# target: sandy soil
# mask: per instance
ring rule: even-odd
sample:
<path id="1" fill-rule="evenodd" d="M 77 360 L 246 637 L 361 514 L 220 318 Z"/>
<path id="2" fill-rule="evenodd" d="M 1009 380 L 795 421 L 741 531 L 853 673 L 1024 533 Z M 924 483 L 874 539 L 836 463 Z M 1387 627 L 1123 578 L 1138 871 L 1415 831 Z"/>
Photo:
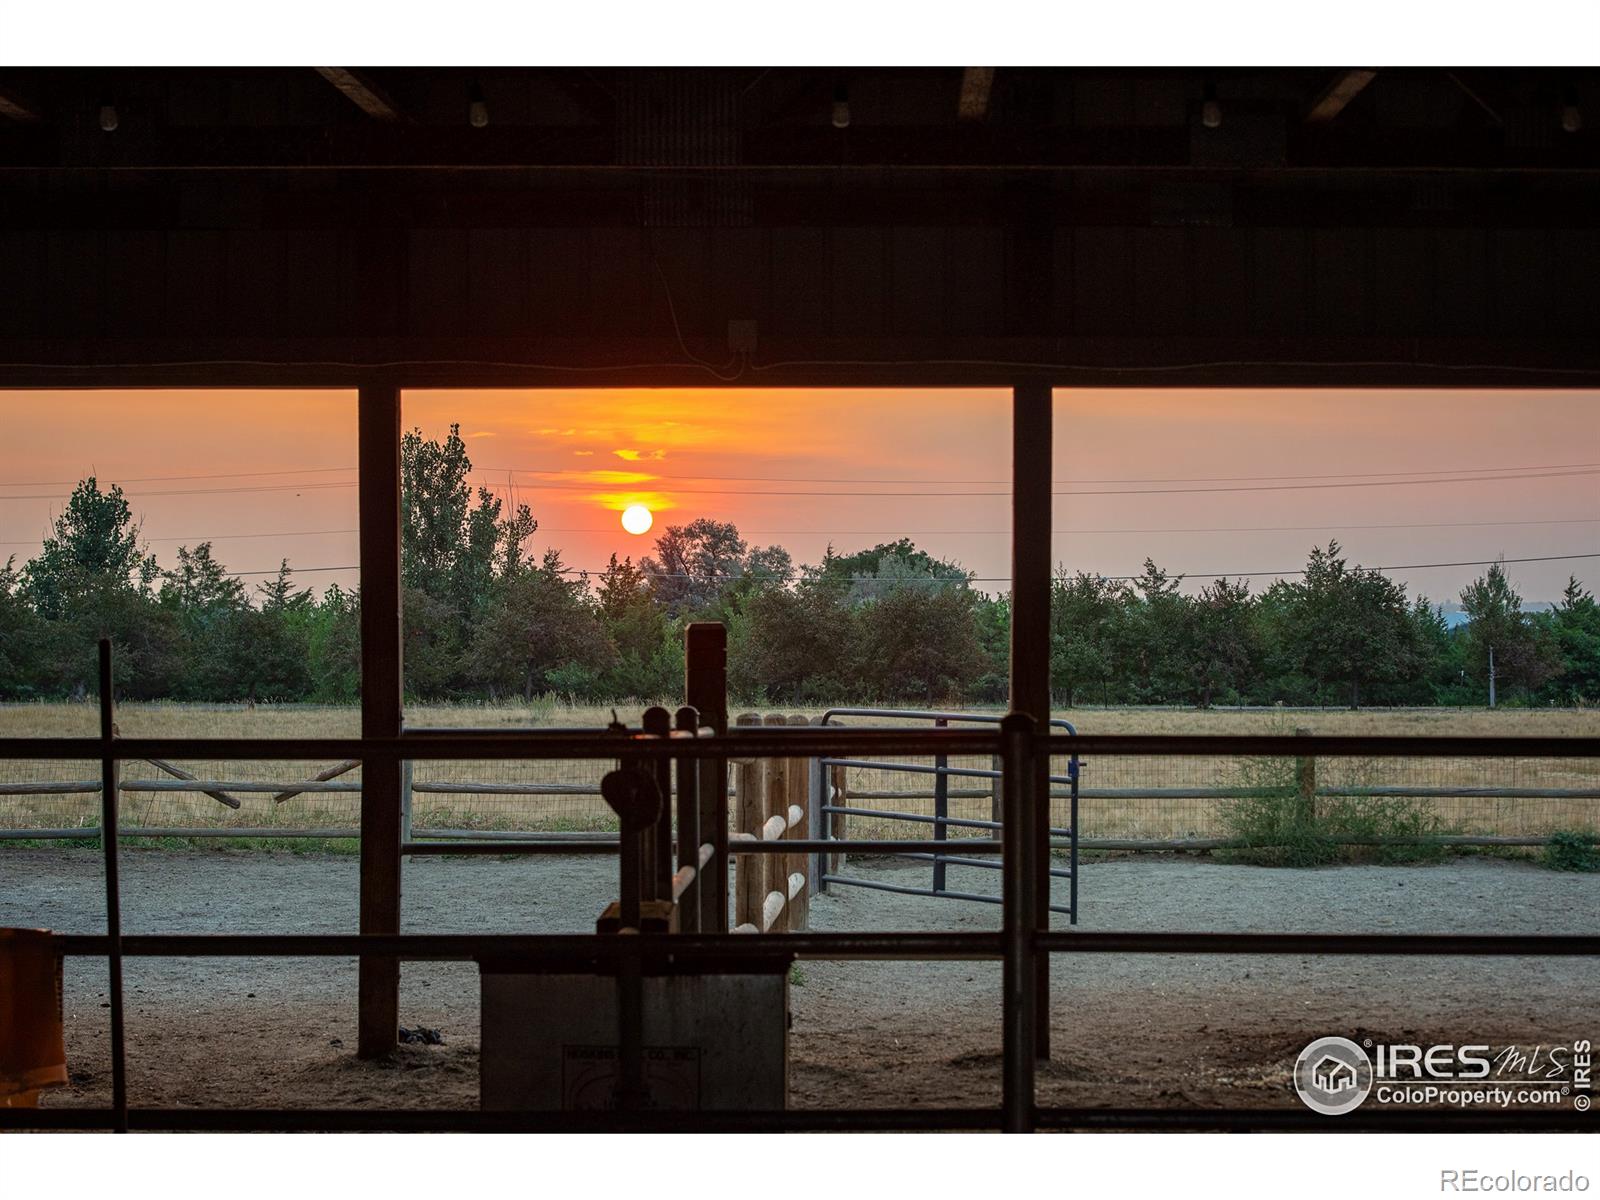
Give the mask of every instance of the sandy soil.
<path id="1" fill-rule="evenodd" d="M 1287 1084 L 1294 1056 L 1312 1037 L 1333 1033 L 1386 1039 L 1548 1043 L 1594 1032 L 1593 964 L 1586 961 L 1196 957 L 1150 956 L 1057 957 L 1053 982 L 1054 1058 L 1040 1072 L 1041 1103 L 1106 1105 L 1294 1103 Z M 355 964 L 328 960 L 130 960 L 126 965 L 131 1099 L 141 1105 L 472 1107 L 477 1100 L 477 974 L 471 964 L 413 964 L 403 971 L 402 1023 L 443 1029 L 444 1046 L 404 1046 L 386 1063 L 355 1060 Z M 1361 866 L 1292 871 L 1169 859 L 1088 863 L 1081 874 L 1082 927 L 1093 929 L 1589 933 L 1600 926 L 1600 876 L 1561 875 L 1519 862 L 1467 858 L 1429 867 Z M 998 964 L 801 963 L 794 977 L 791 1100 L 795 1106 L 995 1104 L 999 1091 Z M 124 913 L 127 932 L 354 932 L 357 919 L 355 857 L 233 852 L 130 850 L 124 856 Z M 406 863 L 404 920 L 407 931 L 583 932 L 615 889 L 609 859 L 414 859 Z M 0 849 L 0 923 L 96 933 L 102 926 L 101 872 L 93 851 Z M 996 928 L 999 907 L 837 887 L 812 903 L 812 926 L 821 930 Z M 104 964 L 76 959 L 67 966 L 66 1011 L 72 1085 L 48 1095 L 51 1104 L 103 1103 L 109 1094 Z M 927 864 L 853 863 L 850 872 L 890 881 L 922 883 Z M 996 874 L 952 869 L 951 887 L 993 892 Z"/>

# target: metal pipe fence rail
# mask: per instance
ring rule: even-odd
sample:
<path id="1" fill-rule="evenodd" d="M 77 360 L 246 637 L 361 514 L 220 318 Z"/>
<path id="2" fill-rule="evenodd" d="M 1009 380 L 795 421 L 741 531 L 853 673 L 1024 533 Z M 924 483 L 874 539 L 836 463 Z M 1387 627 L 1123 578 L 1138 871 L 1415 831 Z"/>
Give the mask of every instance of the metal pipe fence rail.
<path id="1" fill-rule="evenodd" d="M 105 862 L 107 933 L 58 940 L 62 954 L 101 955 L 108 960 L 113 1088 L 109 1109 L 0 1109 L 0 1127 L 153 1128 L 641 1128 L 659 1127 L 744 1129 L 994 1127 L 1237 1128 L 1324 1127 L 1314 1114 L 1239 1111 L 1040 1109 L 1034 1086 L 1034 1053 L 1051 1012 L 1035 986 L 1044 959 L 1055 953 L 1144 953 L 1600 955 L 1600 937 L 1123 933 L 1037 930 L 1043 844 L 1036 837 L 1041 759 L 1050 754 L 1308 754 L 1600 757 L 1598 738 L 1084 736 L 1073 740 L 1037 732 L 1030 717 L 1011 715 L 994 731 L 759 727 L 702 737 L 600 732 L 471 733 L 410 731 L 391 736 L 285 742 L 268 739 L 120 738 L 112 722 L 110 645 L 102 642 L 100 738 L 0 738 L 0 760 L 97 758 L 101 765 L 101 837 Z M 920 754 L 1001 755 L 1004 815 L 1002 859 L 1003 927 L 1000 934 L 810 933 L 584 935 L 122 936 L 118 872 L 118 766 L 129 758 L 353 759 L 394 772 L 406 758 L 573 758 L 634 761 L 667 770 L 675 760 L 724 761 L 731 758 L 863 758 Z M 357 957 L 364 963 L 447 957 L 511 956 L 621 971 L 653 960 L 665 969 L 689 956 L 948 959 L 1000 959 L 1003 977 L 1002 1105 L 997 1109 L 846 1110 L 830 1112 L 652 1114 L 314 1113 L 132 1109 L 128 1101 L 122 963 L 127 955 L 218 956 Z M 1371 1114 L 1383 1129 L 1570 1128 L 1577 1114 L 1407 1114 Z M 715 872 L 726 878 L 726 844 L 715 846 Z M 506 843 L 463 843 L 502 849 Z"/>
<path id="2" fill-rule="evenodd" d="M 894 857 L 931 863 L 931 886 L 924 888 L 848 876 L 827 864 L 843 864 L 839 849 L 817 853 L 815 870 L 819 894 L 832 885 L 994 904 L 1002 903 L 1001 897 L 949 887 L 948 866 L 1000 870 L 1002 864 L 973 856 L 964 839 L 952 854 L 948 848 L 950 828 L 1002 831 L 1000 796 L 1003 775 L 996 758 L 991 768 L 953 767 L 947 753 L 938 753 L 930 765 L 841 757 L 819 757 L 813 788 L 817 794 L 818 832 L 826 839 L 836 818 L 862 817 L 932 825 L 932 847 L 894 853 Z M 848 802 L 853 793 L 848 786 L 849 769 L 934 776 L 932 815 L 859 807 Z M 1066 853 L 1066 867 L 1047 866 L 1047 876 L 1068 881 L 1068 903 L 1045 905 L 1048 912 L 1066 914 L 1070 924 L 1077 924 L 1079 825 L 1078 815 L 1080 759 L 1076 753 L 1070 753 L 1066 775 L 1048 775 L 1048 783 L 1068 785 L 1069 818 L 1066 827 L 1049 826 L 1048 836 L 1052 839 L 1045 857 L 1058 850 Z M 839 717 L 927 721 L 937 730 L 957 724 L 1001 725 L 1003 718 L 989 714 L 837 706 L 826 711 L 817 721 L 823 727 L 835 727 Z M 992 797 L 994 820 L 950 816 L 951 778 L 970 778 L 992 780 L 989 791 L 972 793 Z M 1078 730 L 1067 720 L 1053 718 L 1048 726 L 1075 739 Z M 895 794 L 881 790 L 875 794 L 889 799 Z"/>

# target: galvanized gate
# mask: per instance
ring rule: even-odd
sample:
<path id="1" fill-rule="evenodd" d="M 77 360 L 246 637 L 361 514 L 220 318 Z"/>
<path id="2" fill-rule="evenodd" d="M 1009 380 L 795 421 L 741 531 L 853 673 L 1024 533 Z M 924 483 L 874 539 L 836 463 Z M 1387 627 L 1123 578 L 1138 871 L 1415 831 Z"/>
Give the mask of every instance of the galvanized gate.
<path id="1" fill-rule="evenodd" d="M 931 766 L 846 758 L 818 759 L 820 800 L 814 838 L 829 839 L 833 815 L 899 820 L 933 825 L 933 848 L 928 852 L 898 852 L 888 856 L 927 861 L 932 864 L 931 886 L 923 888 L 853 877 L 830 871 L 828 851 L 818 851 L 816 869 L 819 893 L 834 884 L 910 894 L 1000 904 L 1001 897 L 947 887 L 947 868 L 951 865 L 999 871 L 1003 865 L 994 859 L 966 856 L 948 851 L 950 827 L 992 831 L 998 836 L 1002 823 L 997 801 L 990 819 L 950 816 L 950 778 L 998 781 L 1003 773 L 996 767 L 950 767 L 947 755 L 939 754 Z M 875 770 L 933 777 L 933 815 L 858 807 L 836 794 L 831 784 L 832 768 Z M 1050 775 L 1050 785 L 1066 784 L 1070 806 L 1068 827 L 1050 827 L 1049 851 L 1067 851 L 1068 866 L 1049 868 L 1050 877 L 1068 880 L 1068 904 L 1050 904 L 1050 911 L 1067 915 L 1071 924 L 1077 924 L 1079 757 L 1073 752 L 1065 775 Z M 847 717 L 929 721 L 938 729 L 955 723 L 1000 724 L 999 715 L 890 709 L 841 707 L 828 710 L 818 722 L 822 725 L 844 724 L 834 718 Z M 1049 726 L 1075 736 L 1076 728 L 1066 720 L 1052 719 Z"/>

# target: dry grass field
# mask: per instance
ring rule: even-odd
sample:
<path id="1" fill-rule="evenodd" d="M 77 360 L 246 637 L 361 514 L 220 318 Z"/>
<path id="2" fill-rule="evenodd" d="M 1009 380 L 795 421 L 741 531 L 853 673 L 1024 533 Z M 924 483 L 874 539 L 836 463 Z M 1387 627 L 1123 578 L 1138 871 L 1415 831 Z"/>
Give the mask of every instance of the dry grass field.
<path id="1" fill-rule="evenodd" d="M 1579 789 L 1600 792 L 1600 761 L 1519 759 L 1323 760 L 1316 765 L 1319 787 L 1404 786 L 1443 790 L 1416 802 L 1444 832 L 1526 834 L 1597 827 L 1600 798 L 1494 798 L 1452 793 L 1453 788 Z M 1084 733 L 1291 733 L 1423 735 L 1594 736 L 1600 733 L 1600 710 L 1455 710 L 1277 711 L 1089 709 L 1060 713 Z M 1217 837 L 1221 801 L 1214 797 L 1149 794 L 1163 791 L 1237 788 L 1279 778 L 1289 766 L 1199 758 L 1103 758 L 1083 764 L 1080 833 L 1087 838 Z M 416 762 L 417 784 L 481 783 L 570 785 L 571 793 L 509 796 L 417 791 L 413 808 L 416 831 L 443 829 L 570 830 L 607 829 L 610 817 L 596 791 L 605 764 L 594 762 Z M 242 792 L 236 810 L 194 791 L 130 791 L 123 796 L 126 827 L 350 829 L 356 825 L 360 769 L 336 780 L 343 790 L 303 794 L 280 803 L 268 792 Z M 156 703 L 122 705 L 117 718 L 124 736 L 357 736 L 360 716 L 354 708 L 295 705 L 253 707 Z M 0 763 L 0 822 L 0 829 L 88 827 L 97 823 L 96 794 L 14 794 L 26 783 L 96 779 L 95 763 Z M 505 728 L 597 727 L 611 720 L 611 709 L 549 701 L 523 705 L 414 706 L 407 711 L 410 725 Z M 92 736 L 98 725 L 93 704 L 0 704 L 0 736 Z M 849 792 L 911 792 L 910 797 L 859 799 L 861 806 L 931 815 L 931 777 L 851 769 Z M 294 783 L 331 766 L 326 762 L 184 763 L 176 764 L 202 779 Z M 987 819 L 992 809 L 987 779 L 953 779 L 951 815 Z M 850 835 L 926 836 L 926 824 L 851 818 Z M 170 779 L 150 764 L 129 762 L 124 767 L 125 781 Z M 1067 823 L 1067 801 L 1057 796 L 1057 823 Z M 951 766 L 990 767 L 989 761 L 960 761 Z M 638 709 L 626 709 L 623 718 L 637 721 Z M 822 710 L 795 710 L 810 718 Z"/>

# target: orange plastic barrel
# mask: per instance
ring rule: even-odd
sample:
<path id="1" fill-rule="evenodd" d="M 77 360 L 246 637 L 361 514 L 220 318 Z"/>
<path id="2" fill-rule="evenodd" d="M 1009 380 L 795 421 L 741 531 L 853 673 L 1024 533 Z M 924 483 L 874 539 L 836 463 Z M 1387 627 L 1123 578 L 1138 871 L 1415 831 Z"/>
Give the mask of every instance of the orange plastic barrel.
<path id="1" fill-rule="evenodd" d="M 0 1107 L 35 1107 L 39 1089 L 66 1084 L 67 1078 L 62 1012 L 62 964 L 48 930 L 0 928 Z"/>

